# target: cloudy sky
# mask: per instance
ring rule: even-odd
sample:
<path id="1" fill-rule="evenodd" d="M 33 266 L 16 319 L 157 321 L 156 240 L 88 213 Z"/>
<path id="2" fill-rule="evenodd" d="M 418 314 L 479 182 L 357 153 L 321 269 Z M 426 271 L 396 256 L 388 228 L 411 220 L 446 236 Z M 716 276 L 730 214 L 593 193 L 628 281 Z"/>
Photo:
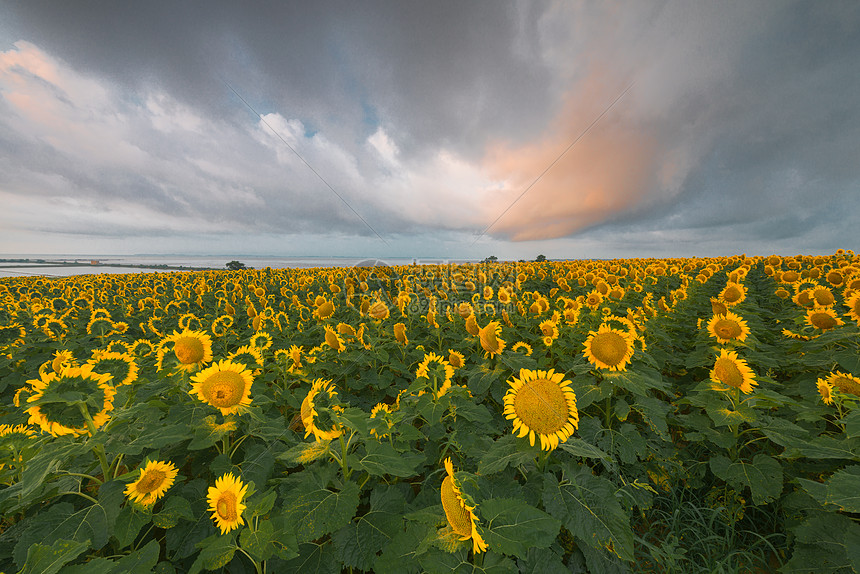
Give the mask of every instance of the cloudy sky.
<path id="1" fill-rule="evenodd" d="M 0 253 L 168 254 L 476 258 L 494 254 L 502 259 L 532 258 L 539 253 L 555 258 L 830 253 L 839 248 L 860 250 L 860 2 L 727 1 L 389 2 L 0 2 L 0 7 Z"/>

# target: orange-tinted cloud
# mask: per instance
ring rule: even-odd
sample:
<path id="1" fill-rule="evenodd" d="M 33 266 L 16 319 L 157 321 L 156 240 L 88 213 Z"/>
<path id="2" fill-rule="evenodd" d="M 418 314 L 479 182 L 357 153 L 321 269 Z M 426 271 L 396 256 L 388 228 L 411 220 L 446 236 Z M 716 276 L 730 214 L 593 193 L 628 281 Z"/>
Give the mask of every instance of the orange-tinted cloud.
<path id="1" fill-rule="evenodd" d="M 519 241 L 557 238 L 571 235 L 649 201 L 649 192 L 665 170 L 657 167 L 662 155 L 658 139 L 625 113 L 625 101 L 635 96 L 635 86 L 598 122 L 489 230 L 489 234 Z M 539 140 L 519 146 L 504 142 L 495 142 L 489 146 L 482 165 L 491 178 L 506 181 L 506 188 L 487 203 L 488 222 L 495 219 L 603 112 L 625 87 L 622 82 L 608 81 L 601 73 L 594 73 L 566 94 L 560 113 Z"/>

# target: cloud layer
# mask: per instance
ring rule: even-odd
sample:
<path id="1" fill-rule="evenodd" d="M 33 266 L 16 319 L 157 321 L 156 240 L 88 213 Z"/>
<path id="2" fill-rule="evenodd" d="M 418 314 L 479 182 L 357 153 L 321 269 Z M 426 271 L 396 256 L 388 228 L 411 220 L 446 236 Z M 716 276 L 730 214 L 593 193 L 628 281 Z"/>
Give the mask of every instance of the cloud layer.
<path id="1" fill-rule="evenodd" d="M 206 11 L 157 3 L 119 8 L 15 6 L 0 63 L 0 244 L 10 252 L 39 240 L 47 251 L 77 244 L 82 249 L 103 242 L 139 251 L 149 244 L 221 249 L 237 244 L 268 252 L 310 253 L 349 243 L 380 254 L 412 256 L 416 249 L 455 250 L 449 256 L 474 256 L 491 247 L 517 258 L 536 249 L 554 256 L 611 256 L 648 246 L 656 256 L 720 248 L 731 252 L 836 250 L 857 226 L 859 171 L 855 157 L 860 134 L 860 10 L 855 3 L 669 2 L 554 3 L 321 3 L 273 8 L 208 2 Z M 630 85 L 630 90 L 601 117 L 612 102 Z"/>

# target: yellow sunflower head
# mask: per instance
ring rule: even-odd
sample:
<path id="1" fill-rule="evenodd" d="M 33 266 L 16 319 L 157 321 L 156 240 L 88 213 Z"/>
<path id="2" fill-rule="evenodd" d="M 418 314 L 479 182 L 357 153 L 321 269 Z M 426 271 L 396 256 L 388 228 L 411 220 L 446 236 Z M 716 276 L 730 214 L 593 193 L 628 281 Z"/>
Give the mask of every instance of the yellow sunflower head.
<path id="1" fill-rule="evenodd" d="M 167 490 L 171 487 L 178 473 L 177 469 L 171 462 L 149 461 L 146 466 L 140 469 L 140 475 L 138 479 L 126 487 L 125 492 L 126 497 L 132 501 L 146 507 L 151 505 L 164 495 Z"/>
<path id="2" fill-rule="evenodd" d="M 231 361 L 245 365 L 247 368 L 256 370 L 263 367 L 264 359 L 260 348 L 250 345 L 243 345 L 234 351 L 228 354 L 226 358 Z"/>
<path id="3" fill-rule="evenodd" d="M 77 401 L 69 402 L 70 397 L 84 401 L 84 407 L 92 421 L 95 429 L 99 429 L 110 420 L 110 413 L 113 409 L 114 388 L 110 383 L 112 376 L 93 372 L 88 364 L 80 367 L 69 367 L 62 369 L 60 373 L 43 373 L 40 379 L 30 380 L 31 393 L 26 402 L 32 405 L 26 410 L 30 416 L 27 424 L 38 424 L 42 430 L 56 436 L 71 434 L 77 436 L 90 433 L 89 425 Z"/>
<path id="4" fill-rule="evenodd" d="M 305 428 L 305 438 L 313 434 L 316 440 L 332 440 L 339 437 L 343 432 L 341 426 L 333 420 L 332 414 L 341 408 L 337 398 L 337 392 L 331 380 L 317 379 L 313 381 L 312 386 L 302 403 L 300 414 L 302 422 Z"/>
<path id="5" fill-rule="evenodd" d="M 807 311 L 806 318 L 807 324 L 823 331 L 826 331 L 834 328 L 838 326 L 844 325 L 844 322 L 839 318 L 834 310 L 827 308 L 815 308 Z"/>
<path id="6" fill-rule="evenodd" d="M 442 357 L 432 352 L 426 355 L 416 371 L 416 377 L 429 379 L 433 387 L 435 395 L 437 399 L 445 393 L 451 387 L 451 379 L 454 373 L 454 367 L 446 360 Z"/>
<path id="7" fill-rule="evenodd" d="M 52 359 L 51 366 L 52 370 L 56 373 L 60 372 L 65 368 L 77 366 L 77 362 L 71 351 L 67 350 L 59 350 L 54 352 L 54 358 Z"/>
<path id="8" fill-rule="evenodd" d="M 273 343 L 271 335 L 264 331 L 259 331 L 250 337 L 249 344 L 253 347 L 259 350 L 261 353 L 269 349 Z"/>
<path id="9" fill-rule="evenodd" d="M 847 314 L 851 319 L 860 324 L 860 293 L 855 293 L 845 300 L 845 304 L 849 310 Z"/>
<path id="10" fill-rule="evenodd" d="M 452 530 L 459 536 L 460 540 L 472 540 L 473 552 L 477 554 L 486 551 L 488 547 L 478 530 L 478 519 L 475 513 L 475 505 L 471 505 L 465 500 L 457 483 L 450 457 L 444 461 L 446 472 L 440 491 L 441 501 L 449 524 Z"/>
<path id="11" fill-rule="evenodd" d="M 393 330 L 396 340 L 402 345 L 408 345 L 408 339 L 406 333 L 406 327 L 404 323 L 400 322 L 393 325 Z"/>
<path id="12" fill-rule="evenodd" d="M 227 360 L 222 360 L 191 377 L 191 393 L 203 402 L 217 408 L 225 415 L 237 412 L 251 404 L 250 391 L 253 380 L 251 372 L 246 369 L 245 365 Z"/>
<path id="13" fill-rule="evenodd" d="M 748 394 L 752 393 L 753 387 L 758 385 L 754 373 L 745 360 L 739 358 L 736 352 L 726 350 L 722 349 L 719 356 L 716 358 L 714 366 L 710 373 L 710 377 L 713 382 L 740 389 L 743 393 Z"/>
<path id="14" fill-rule="evenodd" d="M 325 341 L 325 344 L 339 353 L 345 351 L 346 347 L 342 338 L 336 331 L 326 324 L 324 337 Z"/>
<path id="15" fill-rule="evenodd" d="M 729 306 L 733 306 L 743 302 L 746 298 L 746 289 L 742 283 L 737 283 L 729 281 L 719 295 L 720 300 Z"/>
<path id="16" fill-rule="evenodd" d="M 827 379 L 823 379 L 819 378 L 817 381 L 817 388 L 823 402 L 828 405 L 833 403 L 833 386 L 829 383 Z"/>
<path id="17" fill-rule="evenodd" d="M 626 365 L 631 361 L 634 351 L 634 339 L 628 332 L 617 330 L 606 324 L 602 324 L 597 332 L 591 331 L 584 344 L 586 357 L 595 367 L 612 371 L 626 371 Z"/>
<path id="18" fill-rule="evenodd" d="M 370 317 L 376 321 L 380 321 L 385 319 L 389 317 L 390 312 L 388 307 L 382 300 L 377 300 L 367 308 L 367 313 Z"/>
<path id="19" fill-rule="evenodd" d="M 501 354 L 505 347 L 505 341 L 500 338 L 502 330 L 499 321 L 490 321 L 485 327 L 480 329 L 478 333 L 481 345 L 485 352 L 485 356 L 490 357 Z"/>
<path id="20" fill-rule="evenodd" d="M 463 354 L 455 350 L 449 349 L 448 356 L 448 362 L 454 369 L 458 369 L 463 367 L 465 363 L 465 359 Z"/>
<path id="21" fill-rule="evenodd" d="M 534 446 L 536 435 L 540 440 L 541 449 L 551 451 L 571 436 L 578 426 L 579 419 L 575 395 L 563 373 L 555 373 L 553 369 L 546 371 L 521 369 L 519 376 L 508 381 L 509 388 L 504 398 L 504 413 L 506 418 L 513 421 L 513 432 L 522 437 L 528 435 L 530 444 Z"/>
<path id="22" fill-rule="evenodd" d="M 832 387 L 845 394 L 849 394 L 860 397 L 860 379 L 852 375 L 835 371 L 830 374 L 826 380 Z"/>
<path id="23" fill-rule="evenodd" d="M 511 350 L 514 352 L 521 352 L 530 357 L 533 351 L 532 347 L 528 344 L 522 341 L 518 341 L 512 346 Z"/>
<path id="24" fill-rule="evenodd" d="M 716 338 L 719 344 L 725 344 L 731 341 L 744 342 L 750 331 L 746 322 L 740 316 L 727 311 L 724 315 L 715 316 L 708 322 L 707 329 L 711 337 Z"/>
<path id="25" fill-rule="evenodd" d="M 832 307 L 835 303 L 835 298 L 833 292 L 828 288 L 822 285 L 818 285 L 812 289 L 811 297 L 814 302 L 815 306 L 822 307 Z"/>
<path id="26" fill-rule="evenodd" d="M 318 297 L 318 299 L 322 298 L 322 303 L 317 306 L 312 315 L 319 320 L 323 320 L 328 318 L 332 316 L 335 311 L 335 307 L 332 302 L 321 297 Z"/>
<path id="27" fill-rule="evenodd" d="M 188 371 L 192 371 L 197 370 L 207 363 L 212 362 L 212 341 L 208 334 L 201 331 L 194 331 L 184 330 L 182 333 L 174 331 L 173 335 L 165 338 L 162 344 L 173 343 L 173 353 L 178 363 L 178 368 Z"/>
<path id="28" fill-rule="evenodd" d="M 394 423 L 391 418 L 392 411 L 391 406 L 385 403 L 378 403 L 372 410 L 370 416 L 371 424 L 370 435 L 379 438 L 387 437 L 394 425 Z"/>
<path id="29" fill-rule="evenodd" d="M 209 506 L 208 510 L 213 513 L 211 517 L 223 535 L 245 523 L 242 514 L 246 507 L 242 500 L 247 493 L 248 485 L 243 485 L 242 481 L 231 473 L 227 473 L 216 480 L 214 487 L 209 487 L 207 498 Z"/>

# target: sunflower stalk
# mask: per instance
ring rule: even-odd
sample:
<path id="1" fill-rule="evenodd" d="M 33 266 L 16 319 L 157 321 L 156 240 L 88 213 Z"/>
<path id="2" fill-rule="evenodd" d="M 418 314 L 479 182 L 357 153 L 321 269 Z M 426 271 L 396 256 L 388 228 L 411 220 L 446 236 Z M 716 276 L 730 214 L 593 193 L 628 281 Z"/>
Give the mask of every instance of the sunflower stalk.
<path id="1" fill-rule="evenodd" d="M 93 451 L 96 455 L 101 466 L 104 479 L 108 481 L 110 474 L 110 467 L 108 464 L 105 451 L 103 444 L 99 443 L 93 447 Z M 85 405 L 83 402 L 77 402 L 79 409 L 85 421 L 91 437 L 95 436 L 97 432 L 94 422 Z"/>

